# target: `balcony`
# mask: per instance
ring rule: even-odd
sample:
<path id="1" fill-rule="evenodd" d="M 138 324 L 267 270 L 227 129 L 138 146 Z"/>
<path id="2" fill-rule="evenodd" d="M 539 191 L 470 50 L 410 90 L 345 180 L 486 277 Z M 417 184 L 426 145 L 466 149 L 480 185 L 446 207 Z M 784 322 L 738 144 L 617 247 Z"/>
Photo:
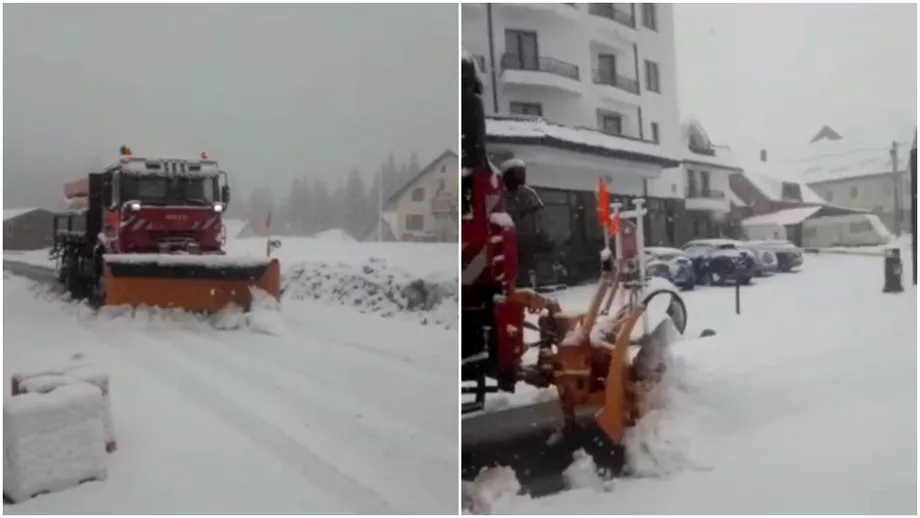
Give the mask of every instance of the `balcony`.
<path id="1" fill-rule="evenodd" d="M 698 188 L 694 186 L 689 186 L 686 191 L 685 205 L 687 210 L 695 211 L 718 212 L 728 212 L 730 209 L 730 204 L 724 192 L 716 189 L 704 188 Z"/>
<path id="2" fill-rule="evenodd" d="M 536 86 L 578 94 L 582 94 L 582 86 L 580 80 L 579 66 L 556 59 L 543 56 L 525 59 L 515 54 L 507 53 L 502 56 L 501 61 L 502 80 L 506 85 L 513 84 L 531 86 Z"/>
<path id="3" fill-rule="evenodd" d="M 553 19 L 563 19 L 569 22 L 576 22 L 579 18 L 579 11 L 575 3 L 501 3 L 493 5 L 499 8 L 510 11 L 516 10 L 520 13 L 527 10 L 531 14 L 540 15 L 550 21 Z"/>
<path id="4" fill-rule="evenodd" d="M 639 96 L 639 84 L 637 80 L 614 74 L 607 73 L 603 73 L 599 70 L 595 69 L 593 72 L 593 83 L 596 85 L 604 85 L 614 87 Z"/>
<path id="5" fill-rule="evenodd" d="M 635 21 L 635 17 L 633 13 L 624 11 L 618 8 L 613 4 L 593 3 L 589 4 L 589 13 L 595 16 L 609 19 L 627 27 L 635 29 L 636 25 Z"/>

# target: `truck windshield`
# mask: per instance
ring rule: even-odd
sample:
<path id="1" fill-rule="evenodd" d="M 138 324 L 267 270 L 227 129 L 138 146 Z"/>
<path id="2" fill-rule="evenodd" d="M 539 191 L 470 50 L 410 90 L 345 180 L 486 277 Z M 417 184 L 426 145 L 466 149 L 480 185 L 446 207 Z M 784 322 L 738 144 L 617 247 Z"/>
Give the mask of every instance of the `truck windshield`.
<path id="1" fill-rule="evenodd" d="M 208 177 L 191 178 L 185 177 L 132 176 L 126 175 L 121 178 L 121 201 L 138 200 L 141 204 L 152 205 L 173 205 L 177 206 L 194 205 L 210 205 L 215 201 L 216 178 Z"/>

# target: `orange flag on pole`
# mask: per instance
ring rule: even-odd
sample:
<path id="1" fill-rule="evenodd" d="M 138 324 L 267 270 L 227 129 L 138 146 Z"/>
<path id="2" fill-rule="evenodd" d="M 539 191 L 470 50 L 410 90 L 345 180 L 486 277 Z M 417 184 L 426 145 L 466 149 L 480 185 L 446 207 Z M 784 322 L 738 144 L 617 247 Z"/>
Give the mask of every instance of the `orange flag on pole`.
<path id="1" fill-rule="evenodd" d="M 598 178 L 596 197 L 597 201 L 596 212 L 599 224 L 602 228 L 606 228 L 609 223 L 609 203 L 607 191 L 602 179 Z"/>

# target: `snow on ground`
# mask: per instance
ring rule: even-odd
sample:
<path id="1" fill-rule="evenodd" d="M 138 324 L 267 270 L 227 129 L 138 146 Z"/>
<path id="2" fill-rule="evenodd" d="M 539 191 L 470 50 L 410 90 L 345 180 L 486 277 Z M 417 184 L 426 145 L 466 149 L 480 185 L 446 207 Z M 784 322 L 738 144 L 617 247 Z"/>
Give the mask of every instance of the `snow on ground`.
<path id="1" fill-rule="evenodd" d="M 285 299 L 279 308 L 260 307 L 250 315 L 221 314 L 206 322 L 182 313 L 139 309 L 133 314 L 115 309 L 96 313 L 24 278 L 4 275 L 4 391 L 9 395 L 9 379 L 15 371 L 82 353 L 110 373 L 112 408 L 119 449 L 109 457 L 109 480 L 38 497 L 16 506 L 3 506 L 6 514 L 154 514 L 455 513 L 457 508 L 457 431 L 459 410 L 456 401 L 456 331 L 408 320 L 370 315 L 324 301 Z M 377 255 L 405 271 L 412 270 L 415 257 L 427 255 L 422 274 L 437 278 L 456 277 L 456 245 L 448 252 L 394 244 L 376 249 L 359 244 L 286 239 L 282 262 L 317 260 L 358 267 Z M 258 249 L 256 245 L 238 242 L 238 249 Z"/>
<path id="2" fill-rule="evenodd" d="M 312 236 L 315 239 L 331 241 L 347 241 L 352 242 L 356 241 L 355 239 L 342 229 L 330 229 L 318 233 Z"/>
<path id="3" fill-rule="evenodd" d="M 53 268 L 55 265 L 54 261 L 49 258 L 49 253 L 50 249 L 43 249 L 39 250 L 19 251 L 4 250 L 4 260 L 15 261 L 42 267 Z"/>
<path id="4" fill-rule="evenodd" d="M 759 280 L 742 290 L 742 315 L 734 315 L 734 289 L 704 288 L 684 294 L 690 316 L 686 336 L 697 336 L 703 328 L 714 328 L 718 336 L 684 341 L 673 347 L 672 379 L 664 392 L 668 407 L 649 416 L 628 439 L 626 447 L 644 473 L 655 477 L 615 480 L 611 490 L 594 482 L 583 461 L 572 468 L 573 490 L 537 500 L 511 494 L 507 473 L 490 476 L 497 488 L 489 509 L 495 514 L 869 514 L 884 513 L 917 514 L 917 291 L 905 274 L 905 293 L 882 294 L 882 258 L 831 255 L 807 256 L 803 271 Z M 564 308 L 587 308 L 591 288 L 575 288 L 559 294 Z M 505 404 L 516 404 L 548 395 L 530 391 Z"/>

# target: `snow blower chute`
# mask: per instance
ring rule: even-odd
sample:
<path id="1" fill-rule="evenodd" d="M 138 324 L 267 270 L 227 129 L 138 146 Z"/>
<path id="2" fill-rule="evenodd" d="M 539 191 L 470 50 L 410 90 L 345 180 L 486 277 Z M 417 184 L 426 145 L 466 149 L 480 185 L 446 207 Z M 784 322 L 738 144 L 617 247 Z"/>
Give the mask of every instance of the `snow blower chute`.
<path id="1" fill-rule="evenodd" d="M 594 296 L 585 313 L 563 313 L 557 302 L 530 289 L 516 289 L 517 269 L 514 225 L 502 205 L 502 184 L 487 157 L 480 85 L 473 63 L 465 58 L 462 71 L 463 212 L 462 219 L 462 395 L 476 399 L 462 403 L 462 479 L 473 480 L 484 468 L 503 465 L 514 469 L 523 490 L 537 497 L 564 489 L 563 472 L 573 460 L 573 452 L 583 449 L 591 455 L 603 476 L 619 475 L 626 466 L 622 442 L 626 430 L 642 417 L 653 400 L 664 369 L 664 350 L 685 328 L 688 314 L 676 288 L 658 279 L 646 280 L 642 223 L 644 212 L 642 200 L 635 200 L 635 210 L 622 212 L 619 204 L 608 204 L 606 189 L 599 181 L 598 215 L 606 240 L 615 235 L 615 254 L 608 244 L 600 254 L 601 273 Z M 521 382 L 540 388 L 554 387 L 558 397 L 551 401 L 492 411 L 486 406 L 487 394 L 514 391 Z M 524 328 L 540 332 L 538 342 L 524 344 Z M 536 351 L 536 363 L 525 364 L 523 358 L 527 351 Z M 525 321 L 525 312 L 539 315 L 537 325 Z"/>
<path id="2" fill-rule="evenodd" d="M 253 301 L 255 287 L 278 299 L 280 292 L 280 265 L 276 259 L 257 257 L 230 257 L 221 249 L 226 239 L 222 218 L 230 197 L 225 173 L 203 153 L 198 160 L 137 158 L 123 145 L 119 161 L 102 171 L 64 185 L 65 199 L 72 210 L 54 215 L 54 243 L 51 256 L 56 259 L 58 278 L 75 297 L 88 298 L 101 305 L 119 305 L 176 308 L 198 313 L 213 313 L 233 303 L 248 309 Z"/>

